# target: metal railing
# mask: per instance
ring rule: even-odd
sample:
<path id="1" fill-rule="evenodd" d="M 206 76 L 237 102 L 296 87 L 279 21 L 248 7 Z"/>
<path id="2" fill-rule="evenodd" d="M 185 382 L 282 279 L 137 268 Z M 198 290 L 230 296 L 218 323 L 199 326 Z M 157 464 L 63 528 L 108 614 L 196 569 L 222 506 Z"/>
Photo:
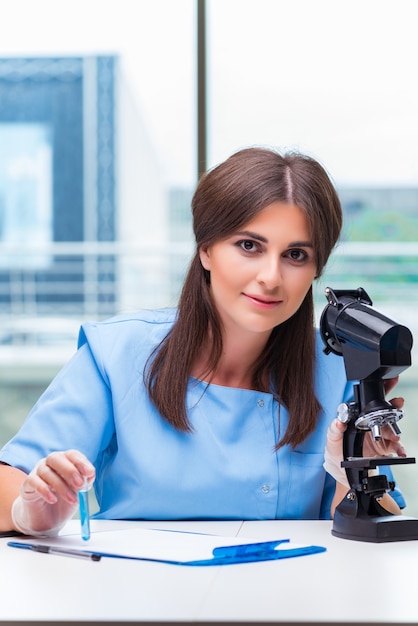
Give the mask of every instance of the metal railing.
<path id="1" fill-rule="evenodd" d="M 39 246 L 0 245 L 0 319 L 21 316 L 61 316 L 81 319 L 92 318 L 103 318 L 131 308 L 146 308 L 174 304 L 190 258 L 192 247 L 188 244 L 175 244 L 166 249 L 157 249 L 143 244 L 131 245 L 119 243 L 83 242 L 79 243 L 55 243 Z"/>
<path id="2" fill-rule="evenodd" d="M 78 243 L 55 243 L 39 246 L 0 245 L 0 325 L 18 318 L 39 318 L 62 317 L 81 321 L 87 319 L 102 319 L 117 313 L 136 309 L 175 305 L 192 254 L 193 244 L 186 242 L 159 248 L 142 243 L 128 244 L 109 242 L 82 242 Z M 334 252 L 322 277 L 315 285 L 315 297 L 319 307 L 324 303 L 323 290 L 328 285 L 337 288 L 364 287 L 375 304 L 382 303 L 390 307 L 401 307 L 414 313 L 418 303 L 418 243 L 343 243 Z"/>
<path id="3" fill-rule="evenodd" d="M 370 295 L 374 301 L 403 304 L 416 306 L 418 302 L 418 242 L 346 242 L 337 247 L 328 263 L 324 277 L 329 281 L 347 286 L 362 285 L 366 290 L 370 288 Z"/>

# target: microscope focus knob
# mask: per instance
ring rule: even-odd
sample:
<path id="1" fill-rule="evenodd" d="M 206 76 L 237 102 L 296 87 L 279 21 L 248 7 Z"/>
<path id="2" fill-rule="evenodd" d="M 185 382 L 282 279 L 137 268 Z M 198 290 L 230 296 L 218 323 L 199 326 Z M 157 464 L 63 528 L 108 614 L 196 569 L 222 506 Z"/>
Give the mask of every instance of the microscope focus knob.
<path id="1" fill-rule="evenodd" d="M 355 403 L 340 403 L 337 408 L 337 418 L 341 423 L 346 423 L 353 417 L 357 415 L 356 411 L 356 407 Z"/>
<path id="2" fill-rule="evenodd" d="M 345 423 L 348 421 L 349 417 L 348 418 L 349 410 L 348 405 L 345 403 L 341 403 L 337 408 L 337 417 L 340 422 Z"/>

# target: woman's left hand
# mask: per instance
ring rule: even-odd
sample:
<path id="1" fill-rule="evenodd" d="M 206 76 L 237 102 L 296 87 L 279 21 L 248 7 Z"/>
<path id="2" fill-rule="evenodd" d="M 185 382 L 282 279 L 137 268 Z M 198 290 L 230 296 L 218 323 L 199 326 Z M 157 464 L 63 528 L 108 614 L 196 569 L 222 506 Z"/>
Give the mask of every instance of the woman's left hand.
<path id="1" fill-rule="evenodd" d="M 363 445 L 363 456 L 368 457 L 395 455 L 402 457 L 406 457 L 407 455 L 406 451 L 400 440 L 400 436 L 396 434 L 388 424 L 381 429 L 381 440 L 375 441 L 370 430 L 367 432 L 364 438 Z M 388 394 L 397 384 L 399 377 L 396 377 L 385 381 L 384 380 L 385 390 Z M 402 409 L 404 405 L 404 399 L 401 397 L 395 397 L 388 401 L 396 408 Z"/>
<path id="2" fill-rule="evenodd" d="M 328 428 L 326 445 L 324 455 L 324 467 L 328 473 L 332 475 L 335 479 L 343 485 L 348 486 L 345 470 L 341 469 L 341 462 L 343 459 L 343 435 L 348 425 L 341 423 L 338 419 L 334 419 Z M 379 457 L 393 454 L 403 457 L 407 457 L 406 452 L 404 447 L 400 441 L 399 435 L 396 435 L 390 426 L 386 425 L 381 430 L 382 437 L 380 441 L 375 441 L 372 435 L 371 431 L 367 431 L 364 436 L 362 453 L 364 457 Z M 388 380 L 384 382 L 386 393 L 390 392 L 396 385 L 398 381 L 398 377 Z M 402 409 L 405 399 L 397 397 L 389 401 L 396 408 Z"/>
<path id="3" fill-rule="evenodd" d="M 363 442 L 363 457 L 369 457 L 396 455 L 402 457 L 406 457 L 407 455 L 406 451 L 400 440 L 400 436 L 396 434 L 388 424 L 381 429 L 381 439 L 377 441 L 373 438 L 371 431 L 368 431 L 365 435 Z M 395 407 L 401 409 L 403 406 L 404 402 L 403 398 L 394 398 L 389 401 Z"/>

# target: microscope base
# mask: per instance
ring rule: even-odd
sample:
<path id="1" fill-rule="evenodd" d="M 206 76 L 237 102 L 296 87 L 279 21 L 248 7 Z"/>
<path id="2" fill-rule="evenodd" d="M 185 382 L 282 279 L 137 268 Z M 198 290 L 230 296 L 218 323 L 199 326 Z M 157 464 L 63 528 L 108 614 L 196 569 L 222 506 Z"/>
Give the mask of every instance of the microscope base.
<path id="1" fill-rule="evenodd" d="M 367 542 L 376 542 L 374 543 L 401 541 L 414 540 L 418 540 L 418 519 L 401 515 L 373 516 L 360 516 L 353 518 L 348 517 L 340 513 L 337 508 L 335 512 L 332 533 L 333 535 L 341 538 Z"/>

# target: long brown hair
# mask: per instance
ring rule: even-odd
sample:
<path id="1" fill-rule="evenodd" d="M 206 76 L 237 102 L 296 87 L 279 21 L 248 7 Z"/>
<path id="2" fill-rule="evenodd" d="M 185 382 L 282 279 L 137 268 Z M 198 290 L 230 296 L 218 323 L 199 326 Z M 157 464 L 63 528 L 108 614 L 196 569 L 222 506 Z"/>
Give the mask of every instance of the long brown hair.
<path id="1" fill-rule="evenodd" d="M 191 431 L 185 400 L 189 376 L 193 363 L 210 332 L 211 350 L 208 356 L 208 373 L 214 371 L 222 353 L 222 338 L 220 321 L 210 293 L 210 276 L 200 262 L 199 249 L 231 236 L 271 203 L 280 202 L 295 204 L 305 212 L 311 233 L 318 277 L 320 276 L 341 231 L 342 221 L 341 205 L 333 185 L 325 169 L 314 158 L 295 152 L 282 154 L 271 148 L 255 147 L 241 150 L 202 176 L 192 199 L 193 225 L 196 243 L 196 251 L 190 265 L 179 300 L 177 317 L 173 328 L 152 354 L 148 362 L 145 379 L 150 397 L 162 416 L 178 430 Z M 299 309 L 290 319 L 273 329 L 270 338 L 253 371 L 253 387 L 262 391 L 272 392 L 289 411 L 289 424 L 277 447 L 287 444 L 294 446 L 302 442 L 315 428 L 320 407 L 314 391 L 315 338 L 312 286 Z"/>

